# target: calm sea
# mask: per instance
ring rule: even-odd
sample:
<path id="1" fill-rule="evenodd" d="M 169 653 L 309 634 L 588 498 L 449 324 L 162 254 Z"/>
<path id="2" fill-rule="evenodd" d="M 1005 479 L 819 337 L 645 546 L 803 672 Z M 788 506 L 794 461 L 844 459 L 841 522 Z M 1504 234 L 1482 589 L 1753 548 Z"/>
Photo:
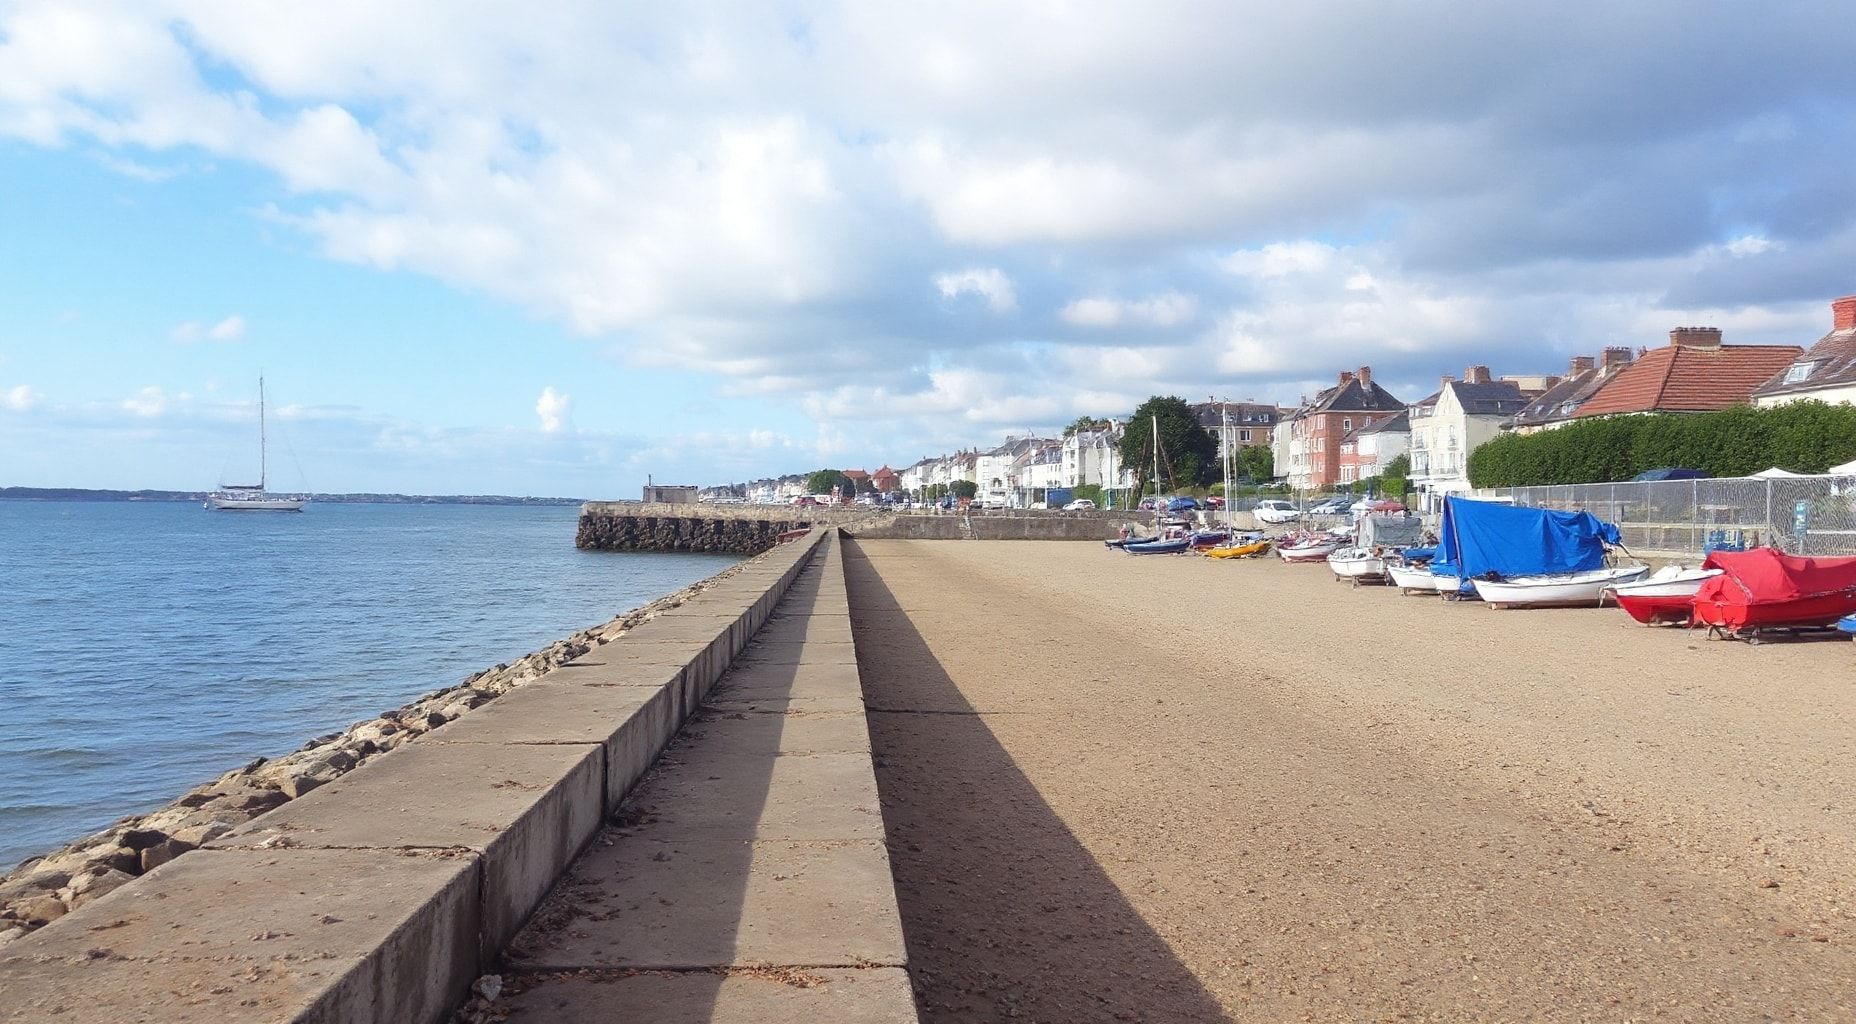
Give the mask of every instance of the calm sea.
<path id="1" fill-rule="evenodd" d="M 118 817 L 157 808 L 190 787 L 253 758 L 290 752 L 309 738 L 374 715 L 722 570 L 734 562 L 731 556 L 581 552 L 572 545 L 578 510 L 571 507 L 312 505 L 301 514 L 211 512 L 187 503 L 0 503 L 0 869 L 107 825 Z"/>

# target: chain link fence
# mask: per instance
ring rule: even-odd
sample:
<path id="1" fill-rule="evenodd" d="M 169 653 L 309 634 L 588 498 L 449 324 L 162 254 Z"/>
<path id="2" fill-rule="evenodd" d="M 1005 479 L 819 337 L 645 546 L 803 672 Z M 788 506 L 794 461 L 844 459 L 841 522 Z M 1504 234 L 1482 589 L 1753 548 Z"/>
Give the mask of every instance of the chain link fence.
<path id="1" fill-rule="evenodd" d="M 1856 555 L 1856 476 L 1809 476 L 1778 478 L 1737 478 L 1538 486 L 1479 490 L 1471 496 L 1486 499 L 1509 499 L 1518 505 L 1567 510 L 1583 510 L 1619 525 L 1626 546 L 1639 552 L 1698 553 L 1722 546 L 1767 544 L 1797 555 Z"/>

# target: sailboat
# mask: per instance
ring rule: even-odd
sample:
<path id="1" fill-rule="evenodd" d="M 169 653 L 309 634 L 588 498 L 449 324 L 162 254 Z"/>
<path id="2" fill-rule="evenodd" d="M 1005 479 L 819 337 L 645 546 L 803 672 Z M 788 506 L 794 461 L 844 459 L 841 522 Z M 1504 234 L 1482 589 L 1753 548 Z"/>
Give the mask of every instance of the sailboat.
<path id="1" fill-rule="evenodd" d="M 259 383 L 260 429 L 260 476 L 257 485 L 222 484 L 221 489 L 209 495 L 203 507 L 213 510 L 272 511 L 301 512 L 307 499 L 273 496 L 266 492 L 268 462 L 267 455 L 267 436 L 265 422 L 264 382 L 261 375 Z"/>

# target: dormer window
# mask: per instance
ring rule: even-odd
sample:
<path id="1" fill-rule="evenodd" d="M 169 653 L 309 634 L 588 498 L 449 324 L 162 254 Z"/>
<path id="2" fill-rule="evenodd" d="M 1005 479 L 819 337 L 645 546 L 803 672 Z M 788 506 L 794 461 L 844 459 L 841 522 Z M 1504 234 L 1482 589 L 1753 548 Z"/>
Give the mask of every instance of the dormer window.
<path id="1" fill-rule="evenodd" d="M 1788 384 L 1800 383 L 1808 379 L 1819 365 L 1815 360 L 1796 363 L 1789 367 L 1782 382 Z"/>

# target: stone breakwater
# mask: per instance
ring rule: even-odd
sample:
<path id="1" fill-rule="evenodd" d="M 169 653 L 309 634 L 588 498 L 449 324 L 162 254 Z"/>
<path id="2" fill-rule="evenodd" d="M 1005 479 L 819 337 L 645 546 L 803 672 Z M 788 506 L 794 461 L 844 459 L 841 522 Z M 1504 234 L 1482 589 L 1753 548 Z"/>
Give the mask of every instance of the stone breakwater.
<path id="1" fill-rule="evenodd" d="M 818 525 L 840 525 L 868 518 L 872 513 L 859 509 L 783 506 L 735 505 L 701 505 L 635 502 L 590 502 L 583 504 L 576 534 L 576 546 L 589 550 L 758 554 L 773 547 L 782 533 Z"/>
<path id="2" fill-rule="evenodd" d="M 460 684 L 429 693 L 400 708 L 309 741 L 299 750 L 277 758 L 261 758 L 192 789 L 164 808 L 126 819 L 42 857 L 28 859 L 0 879 L 0 947 L 165 863 L 358 767 L 369 759 L 423 736 L 598 646 L 616 640 L 644 622 L 679 606 L 741 570 L 740 565 L 512 661 L 475 673 Z"/>

